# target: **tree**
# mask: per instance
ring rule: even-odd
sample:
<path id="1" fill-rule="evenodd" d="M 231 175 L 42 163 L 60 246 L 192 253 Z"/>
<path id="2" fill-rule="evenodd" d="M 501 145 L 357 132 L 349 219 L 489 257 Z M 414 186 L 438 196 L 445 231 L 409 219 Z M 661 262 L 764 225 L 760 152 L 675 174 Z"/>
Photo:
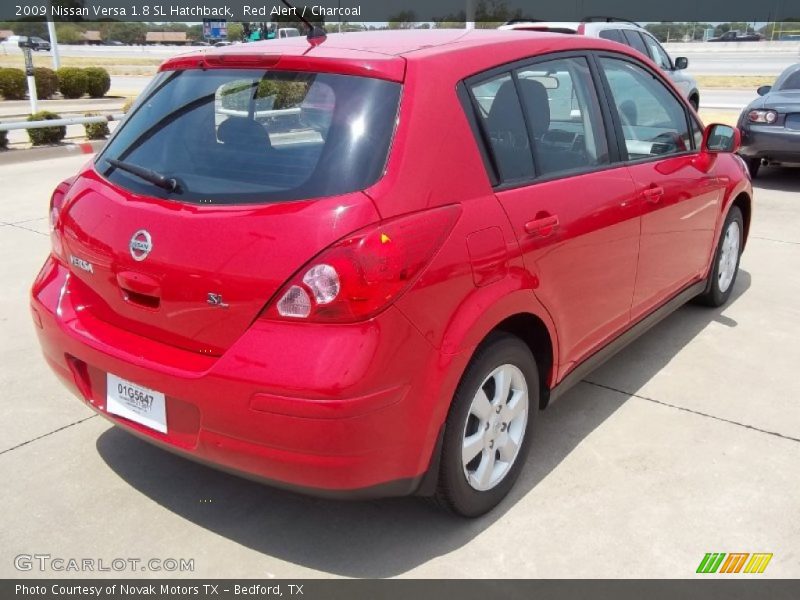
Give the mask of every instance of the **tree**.
<path id="1" fill-rule="evenodd" d="M 393 30 L 398 29 L 413 29 L 416 24 L 416 15 L 414 11 L 410 10 L 404 10 L 390 17 L 388 21 L 388 28 Z"/>
<path id="2" fill-rule="evenodd" d="M 777 39 L 786 34 L 797 34 L 800 30 L 800 18 L 789 18 L 779 22 L 769 23 L 758 31 L 768 40 Z"/>
<path id="3" fill-rule="evenodd" d="M 235 22 L 231 22 L 227 24 L 227 35 L 229 41 L 238 41 L 242 40 L 243 32 L 243 27 L 242 23 Z"/>
<path id="4" fill-rule="evenodd" d="M 138 22 L 105 22 L 98 25 L 103 40 L 116 40 L 128 44 L 140 44 L 144 43 L 146 32 L 151 30 L 149 24 Z"/>
<path id="5" fill-rule="evenodd" d="M 475 5 L 475 11 L 474 20 L 476 24 L 476 28 L 482 28 L 493 29 L 510 20 L 523 18 L 521 10 L 517 9 L 513 10 L 509 9 L 506 0 L 478 0 Z M 463 10 L 434 19 L 434 27 L 439 28 L 464 28 L 466 20 L 466 14 L 464 10 Z"/>
<path id="6" fill-rule="evenodd" d="M 5 29 L 12 30 L 16 35 L 29 36 L 36 36 L 48 39 L 47 26 L 43 19 L 40 21 L 32 21 L 28 22 L 16 21 L 6 21 L 0 22 L 0 29 Z"/>
<path id="7" fill-rule="evenodd" d="M 57 38 L 59 43 L 70 44 L 80 43 L 83 39 L 82 33 L 83 29 L 74 23 L 58 23 L 55 25 Z"/>

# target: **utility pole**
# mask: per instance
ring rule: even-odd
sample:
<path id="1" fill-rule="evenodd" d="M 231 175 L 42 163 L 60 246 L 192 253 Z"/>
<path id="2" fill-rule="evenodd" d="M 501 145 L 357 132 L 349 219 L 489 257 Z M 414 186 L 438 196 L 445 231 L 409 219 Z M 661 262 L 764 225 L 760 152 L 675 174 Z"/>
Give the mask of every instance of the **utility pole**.
<path id="1" fill-rule="evenodd" d="M 52 62 L 54 71 L 60 69 L 60 58 L 55 25 L 51 17 L 47 19 L 47 24 L 51 47 Z M 52 6 L 51 8 L 51 15 L 52 13 Z"/>
<path id="2" fill-rule="evenodd" d="M 37 113 L 37 92 L 34 74 L 34 69 L 32 57 L 32 44 L 29 37 L 25 42 L 20 42 L 19 45 L 23 53 L 25 61 L 27 83 L 31 110 L 31 114 Z"/>
<path id="3" fill-rule="evenodd" d="M 465 28 L 468 30 L 475 29 L 475 0 L 466 0 L 466 8 L 465 13 L 466 17 Z"/>

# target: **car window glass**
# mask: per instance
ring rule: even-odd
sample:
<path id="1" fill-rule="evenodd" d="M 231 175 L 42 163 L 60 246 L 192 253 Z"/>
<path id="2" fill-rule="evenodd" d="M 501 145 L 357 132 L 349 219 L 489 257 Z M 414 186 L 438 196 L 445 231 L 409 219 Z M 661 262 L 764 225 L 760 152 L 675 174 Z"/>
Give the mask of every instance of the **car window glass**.
<path id="1" fill-rule="evenodd" d="M 506 181 L 533 177 L 533 162 L 528 135 L 515 85 L 511 75 L 507 73 L 476 85 L 470 89 L 477 105 L 481 124 L 487 137 L 498 168 L 501 180 Z"/>
<path id="2" fill-rule="evenodd" d="M 182 202 L 232 204 L 288 201 L 338 195 L 363 189 L 376 181 L 383 173 L 396 122 L 401 85 L 372 78 L 322 73 L 240 69 L 187 69 L 167 72 L 143 93 L 97 159 L 98 170 L 111 181 L 134 192 L 165 198 L 170 193 L 105 161 L 110 157 L 175 178 L 181 186 L 169 199 Z"/>
<path id="3" fill-rule="evenodd" d="M 648 52 L 646 47 L 640 35 L 637 31 L 628 29 L 623 29 L 622 32 L 625 38 L 628 45 L 633 48 L 640 52 L 646 56 L 648 56 Z"/>
<path id="4" fill-rule="evenodd" d="M 781 84 L 779 89 L 783 90 L 800 90 L 800 70 L 790 74 Z"/>
<path id="5" fill-rule="evenodd" d="M 690 150 L 692 142 L 683 105 L 668 90 L 663 83 L 645 69 L 628 61 L 610 58 L 601 58 L 600 62 L 608 81 L 615 106 L 618 112 L 629 158 L 633 160 L 652 156 L 678 153 Z"/>
<path id="6" fill-rule="evenodd" d="M 608 29 L 600 31 L 599 36 L 600 38 L 609 40 L 621 43 L 626 44 L 626 42 L 622 35 L 620 31 L 616 29 Z"/>
<path id="7" fill-rule="evenodd" d="M 645 42 L 649 51 L 649 55 L 658 66 L 665 70 L 672 70 L 672 65 L 670 59 L 658 42 L 651 36 L 646 34 L 645 34 L 641 34 L 641 35 Z"/>
<path id="8" fill-rule="evenodd" d="M 700 149 L 702 145 L 702 142 L 704 131 L 702 126 L 696 118 L 693 115 L 690 120 L 692 125 L 693 134 L 694 142 L 694 149 Z"/>
<path id="9" fill-rule="evenodd" d="M 520 94 L 533 135 L 534 161 L 538 176 L 551 176 L 558 173 L 609 163 L 608 151 L 600 109 L 587 61 L 583 58 L 569 58 L 543 62 L 517 71 Z"/>
<path id="10" fill-rule="evenodd" d="M 272 79 L 242 79 L 220 85 L 215 92 L 215 120 L 217 141 L 225 143 L 220 137 L 225 135 L 225 123 L 231 118 L 248 118 L 252 107 L 254 121 L 263 128 L 272 148 L 296 144 L 305 144 L 319 153 L 330 125 L 335 107 L 335 95 L 330 85 L 316 80 L 295 81 Z"/>

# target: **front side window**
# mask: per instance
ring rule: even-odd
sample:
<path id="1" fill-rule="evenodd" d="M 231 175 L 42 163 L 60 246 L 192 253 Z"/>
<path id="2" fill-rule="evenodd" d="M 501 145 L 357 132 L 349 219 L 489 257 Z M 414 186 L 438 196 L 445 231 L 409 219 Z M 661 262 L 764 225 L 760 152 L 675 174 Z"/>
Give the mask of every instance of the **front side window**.
<path id="1" fill-rule="evenodd" d="M 605 74 L 619 118 L 629 159 L 634 160 L 656 156 L 674 154 L 691 150 L 692 142 L 685 111 L 681 102 L 673 96 L 662 82 L 654 75 L 642 67 L 626 60 L 603 57 L 599 61 Z"/>
<path id="2" fill-rule="evenodd" d="M 161 73 L 137 103 L 96 161 L 97 170 L 112 182 L 134 192 L 183 202 L 228 204 L 284 201 L 332 196 L 364 189 L 375 182 L 383 173 L 396 121 L 401 84 L 369 78 L 321 73 L 234 69 L 189 70 Z M 132 172 L 130 167 L 147 169 L 178 184 L 168 190 Z"/>
<path id="3" fill-rule="evenodd" d="M 588 63 L 585 58 L 567 58 L 543 62 L 516 71 L 521 98 L 533 135 L 534 162 L 538 176 L 552 176 L 559 173 L 595 167 L 609 162 L 608 150 L 599 103 L 592 80 Z"/>
<path id="4" fill-rule="evenodd" d="M 659 43 L 651 36 L 647 34 L 641 34 L 647 46 L 650 56 L 657 65 L 664 70 L 671 70 L 672 66 L 671 61 L 666 53 Z"/>

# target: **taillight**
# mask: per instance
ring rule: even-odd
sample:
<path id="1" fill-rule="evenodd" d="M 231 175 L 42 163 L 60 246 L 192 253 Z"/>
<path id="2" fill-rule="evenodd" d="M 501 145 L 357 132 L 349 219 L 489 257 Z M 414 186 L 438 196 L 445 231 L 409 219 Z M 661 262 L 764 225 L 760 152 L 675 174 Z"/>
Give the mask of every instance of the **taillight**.
<path id="1" fill-rule="evenodd" d="M 330 246 L 296 273 L 284 286 L 263 313 L 263 318 L 285 320 L 299 320 L 311 322 L 353 322 L 368 319 L 383 310 L 399 297 L 416 279 L 427 265 L 452 229 L 460 212 L 458 206 L 447 206 L 393 219 L 361 230 Z"/>
<path id="2" fill-rule="evenodd" d="M 52 249 L 54 255 L 63 260 L 64 258 L 63 248 L 60 237 L 56 229 L 60 218 L 67 192 L 74 181 L 76 177 L 72 177 L 63 181 L 57 185 L 51 196 L 49 210 L 49 220 Z"/>
<path id="3" fill-rule="evenodd" d="M 759 109 L 755 110 L 751 110 L 748 114 L 748 118 L 750 122 L 755 123 L 772 124 L 777 121 L 777 115 L 776 111 L 772 110 L 764 110 Z"/>

